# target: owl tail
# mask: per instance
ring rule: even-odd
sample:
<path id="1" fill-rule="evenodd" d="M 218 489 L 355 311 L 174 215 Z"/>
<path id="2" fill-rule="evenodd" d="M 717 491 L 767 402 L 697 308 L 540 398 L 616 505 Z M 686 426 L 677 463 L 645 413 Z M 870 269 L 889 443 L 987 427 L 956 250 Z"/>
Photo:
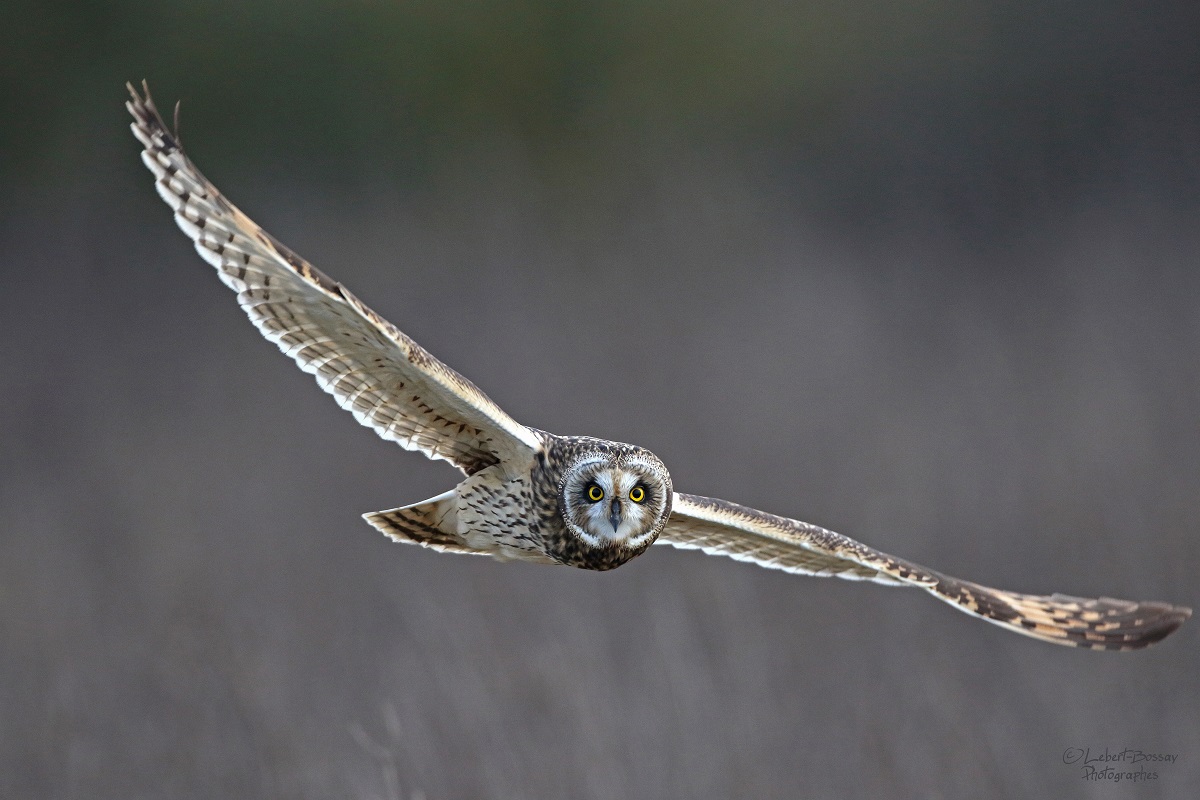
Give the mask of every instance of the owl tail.
<path id="1" fill-rule="evenodd" d="M 442 552 L 471 553 L 478 555 L 478 551 L 467 548 L 458 533 L 457 500 L 455 489 L 419 503 L 394 509 L 364 514 L 363 518 L 371 525 L 396 541 L 417 544 Z"/>

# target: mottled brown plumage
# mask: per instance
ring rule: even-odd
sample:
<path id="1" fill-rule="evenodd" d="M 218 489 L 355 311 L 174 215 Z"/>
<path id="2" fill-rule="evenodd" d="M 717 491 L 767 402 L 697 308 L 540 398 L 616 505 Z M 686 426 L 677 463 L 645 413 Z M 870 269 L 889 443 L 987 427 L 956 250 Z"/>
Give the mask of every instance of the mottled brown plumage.
<path id="1" fill-rule="evenodd" d="M 144 83 L 142 95 L 129 85 L 133 132 L 144 146 L 143 161 L 154 175 L 156 188 L 201 256 L 213 266 L 255 325 L 363 424 L 402 446 L 454 464 L 467 476 L 455 489 L 417 504 L 365 515 L 365 520 L 394 539 L 443 551 L 605 570 L 620 566 L 656 543 L 717 554 L 789 572 L 918 587 L 968 613 L 1044 641 L 1096 649 L 1130 650 L 1158 642 L 1189 618 L 1191 609 L 1162 603 L 1015 594 L 966 582 L 888 555 L 822 528 L 722 501 L 674 492 L 669 472 L 658 458 L 641 447 L 586 437 L 559 436 L 518 424 L 476 387 L 362 303 L 354 295 L 272 237 L 229 202 L 196 169 L 156 109 Z"/>

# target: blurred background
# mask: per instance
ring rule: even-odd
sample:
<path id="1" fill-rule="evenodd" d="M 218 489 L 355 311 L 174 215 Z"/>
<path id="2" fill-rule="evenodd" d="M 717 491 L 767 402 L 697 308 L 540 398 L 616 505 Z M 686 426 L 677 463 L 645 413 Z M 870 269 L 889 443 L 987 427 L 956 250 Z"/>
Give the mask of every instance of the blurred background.
<path id="1" fill-rule="evenodd" d="M 459 474 L 375 438 L 260 337 L 169 219 L 128 131 L 123 82 L 147 78 L 162 109 L 182 100 L 182 134 L 192 157 L 233 202 L 489 393 L 520 422 L 644 444 L 667 461 L 678 487 L 822 524 L 895 554 L 999 588 L 1198 603 L 1200 468 L 1200 5 L 1182 2 L 708 2 L 79 2 L 8 1 L 0 69 L 0 330 L 0 797 L 207 798 L 1193 797 L 1200 774 L 1198 623 L 1147 652 L 1109 655 L 1049 646 L 970 619 L 918 592 L 791 576 L 662 547 L 608 574 L 452 557 L 388 542 L 357 516 L 444 492 Z M 1089 782 L 1062 755 L 1071 747 L 1179 754 L 1143 784 Z"/>

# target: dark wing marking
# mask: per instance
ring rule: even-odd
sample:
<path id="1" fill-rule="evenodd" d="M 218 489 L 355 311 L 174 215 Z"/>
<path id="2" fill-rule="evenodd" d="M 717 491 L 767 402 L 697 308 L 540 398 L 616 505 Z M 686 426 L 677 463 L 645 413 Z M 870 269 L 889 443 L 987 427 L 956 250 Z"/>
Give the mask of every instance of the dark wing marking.
<path id="1" fill-rule="evenodd" d="M 417 544 L 442 552 L 487 555 L 486 551 L 471 549 L 457 532 L 457 491 L 451 490 L 424 502 L 390 510 L 364 514 L 364 519 L 375 528 L 396 541 Z"/>
<path id="2" fill-rule="evenodd" d="M 875 550 L 849 538 L 816 526 L 715 499 L 676 493 L 670 520 L 657 542 L 685 549 L 695 549 L 794 573 L 874 581 L 882 584 L 918 586 L 962 611 L 1026 635 L 1059 644 L 1102 650 L 1137 650 L 1161 640 L 1190 618 L 1191 609 L 1157 602 L 1133 602 L 1109 598 L 1089 599 L 1058 594 L 1041 596 L 1013 593 L 963 581 Z"/>
<path id="3" fill-rule="evenodd" d="M 156 178 L 156 190 L 174 211 L 177 224 L 193 241 L 198 254 L 215 267 L 221 280 L 238 294 L 238 302 L 265 337 L 272 341 L 361 422 L 387 439 L 436 459 L 447 460 L 469 475 L 519 454 L 527 456 L 542 446 L 540 436 L 511 418 L 472 383 L 436 359 L 401 331 L 371 310 L 346 289 L 288 249 L 237 209 L 196 169 L 162 119 L 143 82 L 144 98 L 129 84 L 131 99 L 126 105 L 135 120 L 130 127 L 145 147 L 141 158 Z"/>

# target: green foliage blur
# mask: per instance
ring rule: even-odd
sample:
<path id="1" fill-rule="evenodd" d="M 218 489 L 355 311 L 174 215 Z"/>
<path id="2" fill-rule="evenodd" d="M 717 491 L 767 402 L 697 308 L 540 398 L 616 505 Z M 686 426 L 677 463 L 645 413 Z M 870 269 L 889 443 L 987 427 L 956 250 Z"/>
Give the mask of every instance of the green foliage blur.
<path id="1" fill-rule="evenodd" d="M 7 13 L 17 30 L 1 54 L 3 117 L 28 123 L 4 126 L 1 134 L 8 173 L 48 157 L 50 149 L 109 110 L 122 82 L 147 78 L 163 97 L 185 97 L 188 114 L 202 114 L 213 139 L 255 158 L 285 145 L 294 153 L 317 155 L 331 174 L 366 165 L 398 142 L 418 147 L 428 158 L 448 157 L 455 141 L 492 129 L 508 130 L 541 149 L 574 149 L 613 135 L 636 135 L 662 126 L 677 133 L 714 125 L 736 130 L 783 109 L 809 129 L 817 127 L 845 86 L 889 56 L 928 45 L 929 30 L 954 23 L 952 3 L 934 2 L 900 11 L 851 4 L 822 10 L 795 4 L 670 3 L 542 1 L 445 3 L 201 2 L 76 2 L 53 4 L 16 0 Z"/>
<path id="2" fill-rule="evenodd" d="M 662 2 L 551 0 L 372 2 L 38 2 L 10 0 L 5 15 L 11 25 L 0 59 L 0 177 L 9 185 L 75 180 L 95 143 L 121 136 L 123 83 L 146 79 L 164 109 L 182 100 L 182 124 L 190 149 L 235 168 L 247 165 L 326 183 L 419 185 L 474 147 L 510 146 L 523 152 L 542 181 L 585 192 L 599 178 L 636 169 L 636 160 L 659 161 L 681 148 L 735 161 L 772 177 L 818 211 L 882 218 L 915 204 L 939 206 L 936 213 L 975 215 L 966 224 L 1038 213 L 1077 192 L 1127 191 L 1130 181 L 1188 197 L 1195 186 L 1194 139 L 1200 128 L 1194 90 L 1200 80 L 1195 5 L 1177 4 L 1147 15 L 1124 3 L 957 3 L 935 0 L 910 3 Z"/>

